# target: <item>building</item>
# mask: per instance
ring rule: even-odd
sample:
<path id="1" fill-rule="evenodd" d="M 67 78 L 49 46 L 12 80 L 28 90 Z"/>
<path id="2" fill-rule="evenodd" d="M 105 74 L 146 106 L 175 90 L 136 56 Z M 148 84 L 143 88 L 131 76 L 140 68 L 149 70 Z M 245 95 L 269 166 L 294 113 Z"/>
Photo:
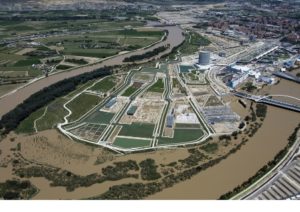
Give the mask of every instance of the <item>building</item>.
<path id="1" fill-rule="evenodd" d="M 232 88 L 234 88 L 238 86 L 240 84 L 247 79 L 249 74 L 248 73 L 244 73 L 240 75 L 234 75 L 234 77 L 228 82 L 228 86 Z"/>
<path id="2" fill-rule="evenodd" d="M 200 51 L 199 54 L 198 64 L 201 65 L 205 66 L 210 64 L 210 52 L 206 51 Z"/>
<path id="3" fill-rule="evenodd" d="M 263 82 L 267 84 L 273 84 L 275 81 L 275 79 L 270 77 L 265 76 L 261 76 L 259 79 L 259 81 Z"/>
<path id="4" fill-rule="evenodd" d="M 249 67 L 240 65 L 231 65 L 233 66 L 229 66 L 228 65 L 227 70 L 234 73 L 242 73 L 249 72 L 251 69 Z"/>
<path id="5" fill-rule="evenodd" d="M 132 106 L 128 109 L 127 114 L 127 115 L 131 115 L 130 116 L 134 115 L 137 109 L 137 106 Z"/>
<path id="6" fill-rule="evenodd" d="M 169 128 L 172 128 L 174 123 L 174 116 L 172 115 L 168 115 L 167 118 L 167 122 L 166 126 Z"/>
<path id="7" fill-rule="evenodd" d="M 117 100 L 115 96 L 114 98 L 110 99 L 105 105 L 105 108 L 110 108 L 115 104 Z"/>

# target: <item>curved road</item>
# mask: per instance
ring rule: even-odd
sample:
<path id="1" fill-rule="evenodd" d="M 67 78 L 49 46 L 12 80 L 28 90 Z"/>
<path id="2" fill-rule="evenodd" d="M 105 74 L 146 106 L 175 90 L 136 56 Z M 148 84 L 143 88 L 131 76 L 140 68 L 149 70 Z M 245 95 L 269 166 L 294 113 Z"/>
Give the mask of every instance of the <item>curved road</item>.
<path id="1" fill-rule="evenodd" d="M 23 88 L 16 91 L 0 99 L 0 118 L 5 114 L 13 109 L 19 104 L 21 103 L 33 94 L 44 88 L 49 86 L 64 79 L 72 77 L 88 72 L 90 72 L 94 70 L 105 66 L 120 65 L 124 64 L 123 60 L 124 58 L 132 55 L 141 54 L 152 50 L 158 47 L 163 45 L 170 44 L 170 48 L 166 51 L 161 53 L 155 57 L 159 57 L 167 53 L 171 52 L 172 48 L 179 45 L 184 41 L 184 37 L 182 33 L 183 32 L 181 28 L 177 26 L 170 26 L 166 27 L 160 27 L 161 29 L 168 30 L 168 35 L 167 39 L 150 47 L 145 49 L 141 49 L 128 53 L 114 56 L 99 63 L 88 66 L 78 68 L 71 71 L 62 72 L 51 75 L 47 78 L 43 78 L 32 83 Z"/>

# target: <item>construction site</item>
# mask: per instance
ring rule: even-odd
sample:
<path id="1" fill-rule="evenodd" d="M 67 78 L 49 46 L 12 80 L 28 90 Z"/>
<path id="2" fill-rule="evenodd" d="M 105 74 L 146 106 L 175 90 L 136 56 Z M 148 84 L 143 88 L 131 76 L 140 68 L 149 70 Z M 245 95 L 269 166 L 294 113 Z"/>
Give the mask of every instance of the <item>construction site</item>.
<path id="1" fill-rule="evenodd" d="M 215 135 L 231 133 L 237 131 L 241 120 L 220 97 L 215 94 L 206 78 L 205 72 L 194 66 L 182 65 L 180 62 L 176 63 L 167 63 L 157 64 L 155 68 L 149 67 L 132 70 L 125 75 L 118 75 L 105 78 L 88 88 L 84 91 L 103 98 L 101 102 L 80 117 L 75 121 L 68 118 L 72 113 L 72 109 L 65 118 L 65 122 L 58 125 L 60 131 L 72 138 L 102 146 L 121 152 L 129 152 L 160 148 L 164 148 L 188 145 L 204 141 L 209 137 Z M 101 88 L 101 84 L 106 84 L 105 89 Z M 76 101 L 76 97 L 70 101 Z"/>

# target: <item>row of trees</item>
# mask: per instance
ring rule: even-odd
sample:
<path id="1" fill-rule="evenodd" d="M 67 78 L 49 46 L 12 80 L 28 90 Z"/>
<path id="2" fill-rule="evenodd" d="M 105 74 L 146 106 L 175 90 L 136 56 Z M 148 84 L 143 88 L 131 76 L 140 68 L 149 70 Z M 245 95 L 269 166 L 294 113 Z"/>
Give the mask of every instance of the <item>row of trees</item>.
<path id="1" fill-rule="evenodd" d="M 2 134 L 6 134 L 12 130 L 16 129 L 20 122 L 22 121 L 35 111 L 44 106 L 48 103 L 52 101 L 56 98 L 63 96 L 76 89 L 77 85 L 84 83 L 92 79 L 106 76 L 111 74 L 110 68 L 106 67 L 95 70 L 92 72 L 87 73 L 60 81 L 50 86 L 45 88 L 38 92 L 32 95 L 22 103 L 15 108 L 11 111 L 4 115 L 0 121 L 0 129 L 2 130 Z"/>
<path id="2" fill-rule="evenodd" d="M 159 54 L 159 53 L 163 52 L 169 48 L 169 45 L 165 45 L 165 46 L 158 47 L 152 50 L 140 55 L 134 55 L 127 57 L 122 61 L 125 62 L 132 62 L 141 61 L 145 59 L 148 59 Z"/>

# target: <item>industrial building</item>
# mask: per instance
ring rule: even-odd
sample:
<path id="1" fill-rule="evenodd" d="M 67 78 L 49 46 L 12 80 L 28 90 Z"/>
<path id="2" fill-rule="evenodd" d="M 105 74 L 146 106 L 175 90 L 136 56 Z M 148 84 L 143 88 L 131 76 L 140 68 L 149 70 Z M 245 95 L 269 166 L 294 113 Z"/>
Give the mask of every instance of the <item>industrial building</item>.
<path id="1" fill-rule="evenodd" d="M 248 73 L 244 73 L 239 75 L 234 75 L 232 79 L 228 82 L 228 86 L 232 88 L 235 88 L 236 87 L 248 78 L 249 74 Z"/>
<path id="2" fill-rule="evenodd" d="M 205 66 L 210 64 L 210 52 L 206 51 L 200 51 L 199 54 L 198 64 L 201 65 Z"/>
<path id="3" fill-rule="evenodd" d="M 166 125 L 168 128 L 172 128 L 173 126 L 174 120 L 174 116 L 171 114 L 167 116 L 167 121 Z"/>
<path id="4" fill-rule="evenodd" d="M 110 108 L 117 102 L 117 98 L 115 97 L 111 99 L 105 104 L 105 108 Z"/>
<path id="5" fill-rule="evenodd" d="M 229 66 L 228 65 L 227 70 L 234 73 L 240 73 L 249 72 L 251 69 L 250 68 L 246 66 L 236 65 L 231 65 L 233 66 Z"/>
<path id="6" fill-rule="evenodd" d="M 137 109 L 137 106 L 132 106 L 128 109 L 127 114 L 127 115 L 131 115 L 130 116 L 134 115 Z"/>

